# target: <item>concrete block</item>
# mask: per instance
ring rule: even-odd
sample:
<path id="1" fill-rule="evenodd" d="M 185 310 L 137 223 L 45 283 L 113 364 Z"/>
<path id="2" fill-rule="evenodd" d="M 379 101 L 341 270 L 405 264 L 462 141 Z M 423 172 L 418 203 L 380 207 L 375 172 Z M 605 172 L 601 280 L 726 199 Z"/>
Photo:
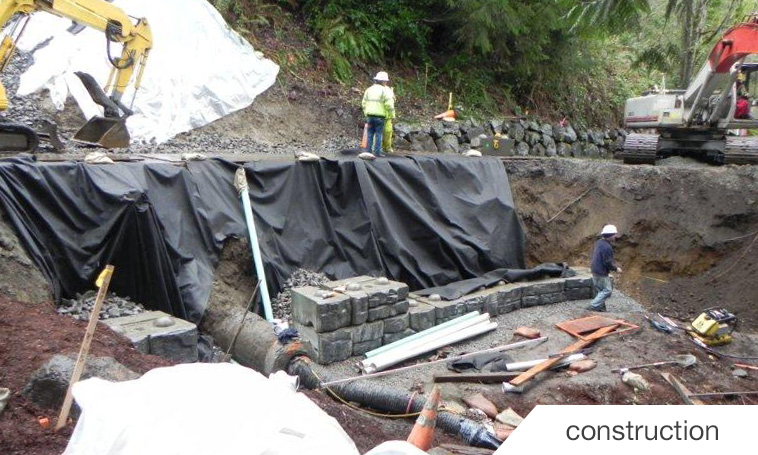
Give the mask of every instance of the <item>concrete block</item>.
<path id="1" fill-rule="evenodd" d="M 409 315 L 409 322 L 410 328 L 418 332 L 425 330 L 434 326 L 436 323 L 435 307 L 418 301 L 415 306 L 411 306 L 408 311 Z"/>
<path id="2" fill-rule="evenodd" d="M 385 322 L 381 320 L 373 322 L 370 322 L 349 328 L 352 334 L 351 338 L 354 344 L 357 343 L 361 343 L 374 340 L 381 339 L 384 332 L 384 328 Z"/>
<path id="3" fill-rule="evenodd" d="M 506 284 L 498 289 L 498 300 L 502 302 L 507 301 L 512 301 L 520 299 L 522 296 L 522 285 L 514 284 Z"/>
<path id="4" fill-rule="evenodd" d="M 343 293 L 350 298 L 351 316 L 351 325 L 359 325 L 365 323 L 368 317 L 368 294 L 362 291 L 347 291 Z"/>
<path id="5" fill-rule="evenodd" d="M 361 284 L 372 281 L 376 279 L 375 277 L 367 276 L 360 276 L 339 280 L 331 281 L 323 284 L 322 287 L 327 289 L 334 290 L 338 288 L 342 288 L 352 283 Z"/>
<path id="6" fill-rule="evenodd" d="M 434 302 L 431 305 L 435 307 L 435 311 L 436 319 L 439 320 L 443 319 L 447 320 L 457 315 L 457 311 L 456 309 L 457 305 L 457 301 L 440 301 Z"/>
<path id="7" fill-rule="evenodd" d="M 320 294 L 327 291 L 311 286 L 292 288 L 292 313 L 294 321 L 298 322 L 307 327 L 313 327 L 316 332 L 330 332 L 350 324 L 352 317 L 350 305 L 350 296 L 334 292 L 331 296 L 325 298 Z"/>
<path id="8" fill-rule="evenodd" d="M 382 344 L 383 341 L 381 337 L 379 339 L 356 343 L 353 344 L 353 350 L 352 355 L 355 356 L 362 355 L 372 350 L 379 348 Z"/>
<path id="9" fill-rule="evenodd" d="M 294 327 L 300 334 L 301 341 L 309 346 L 312 353 L 312 358 L 317 362 L 321 364 L 326 364 L 344 360 L 348 358 L 352 355 L 353 346 L 352 339 L 352 331 L 349 329 L 340 329 L 330 332 L 317 332 L 314 328 L 295 322 Z"/>
<path id="10" fill-rule="evenodd" d="M 384 334 L 396 333 L 401 332 L 409 328 L 409 313 L 405 313 L 401 315 L 388 318 L 383 321 L 384 325 Z"/>
<path id="11" fill-rule="evenodd" d="M 138 350 L 145 353 L 158 355 L 180 363 L 190 363 L 198 361 L 198 353 L 197 349 L 198 333 L 196 325 L 160 311 L 152 311 L 135 315 L 101 321 L 113 330 L 126 336 Z"/>
<path id="12" fill-rule="evenodd" d="M 554 293 L 546 294 L 541 295 L 541 305 L 545 305 L 558 303 L 566 300 L 564 292 L 558 292 Z"/>
<path id="13" fill-rule="evenodd" d="M 564 282 L 562 279 L 560 280 L 545 282 L 535 282 L 527 286 L 522 289 L 522 296 L 540 295 L 557 293 L 563 291 L 564 287 Z"/>
<path id="14" fill-rule="evenodd" d="M 498 308 L 499 298 L 499 292 L 495 291 L 484 296 L 481 310 L 483 313 L 487 313 L 494 317 L 499 314 Z"/>
<path id="15" fill-rule="evenodd" d="M 567 300 L 580 300 L 591 299 L 593 296 L 592 288 L 588 287 L 582 287 L 578 288 L 565 289 L 564 293 Z"/>
<path id="16" fill-rule="evenodd" d="M 404 338 L 412 335 L 416 333 L 414 330 L 409 329 L 405 329 L 404 331 L 396 333 L 391 333 L 383 335 L 383 344 L 389 344 Z"/>
<path id="17" fill-rule="evenodd" d="M 408 286 L 403 283 L 390 280 L 383 284 L 381 279 L 377 279 L 361 284 L 362 290 L 369 294 L 369 308 L 385 304 L 393 304 L 400 301 L 407 300 L 409 292 Z M 372 299 L 372 295 L 376 296 Z"/>
<path id="18" fill-rule="evenodd" d="M 391 317 L 393 309 L 390 305 L 382 305 L 372 308 L 370 307 L 368 311 L 368 316 L 367 320 L 370 322 Z"/>
<path id="19" fill-rule="evenodd" d="M 537 295 L 527 295 L 522 297 L 521 302 L 521 308 L 525 308 L 542 305 L 542 300 L 541 296 Z"/>
<path id="20" fill-rule="evenodd" d="M 408 300 L 404 300 L 391 305 L 390 304 L 392 316 L 393 315 L 394 316 L 407 313 L 409 309 L 409 304 Z"/>
<path id="21" fill-rule="evenodd" d="M 565 288 L 568 289 L 584 288 L 588 288 L 592 287 L 592 278 L 584 276 L 577 276 L 566 279 L 565 284 Z"/>
<path id="22" fill-rule="evenodd" d="M 463 303 L 466 309 L 465 313 L 476 311 L 482 312 L 484 298 L 480 295 L 475 296 L 463 297 Z"/>
<path id="23" fill-rule="evenodd" d="M 520 309 L 522 306 L 522 302 L 519 298 L 519 300 L 514 300 L 502 302 L 498 302 L 498 314 L 504 314 Z"/>

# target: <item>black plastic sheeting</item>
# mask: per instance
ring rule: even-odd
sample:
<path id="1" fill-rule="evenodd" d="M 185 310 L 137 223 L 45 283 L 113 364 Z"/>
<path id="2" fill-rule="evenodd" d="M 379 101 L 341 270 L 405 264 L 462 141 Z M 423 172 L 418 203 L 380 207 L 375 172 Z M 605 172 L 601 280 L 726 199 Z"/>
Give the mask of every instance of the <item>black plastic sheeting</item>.
<path id="1" fill-rule="evenodd" d="M 438 294 L 444 300 L 456 300 L 483 287 L 486 288 L 494 285 L 501 281 L 509 283 L 542 279 L 543 278 L 576 276 L 576 272 L 572 270 L 564 263 L 543 263 L 531 269 L 510 269 L 506 268 L 494 270 L 477 277 L 452 283 L 437 287 L 414 291 L 415 294 L 422 296 L 428 296 L 434 294 Z"/>
<path id="2" fill-rule="evenodd" d="M 245 165 L 254 215 L 271 296 L 297 267 L 316 270 L 336 279 L 364 274 L 383 275 L 409 284 L 412 289 L 427 288 L 481 275 L 496 268 L 524 268 L 523 231 L 518 219 L 504 168 L 500 160 L 457 157 L 400 157 L 367 162 L 359 160 L 322 160 L 314 163 L 252 162 Z M 97 274 L 108 262 L 116 267 L 110 289 L 149 306 L 192 321 L 199 321 L 209 298 L 218 257 L 226 238 L 247 236 L 241 203 L 232 183 L 237 165 L 219 160 L 192 162 L 183 167 L 159 163 L 128 163 L 116 165 L 90 165 L 79 163 L 36 164 L 32 159 L 20 157 L 0 162 L 0 203 L 34 262 L 51 282 L 57 299 L 90 289 Z"/>

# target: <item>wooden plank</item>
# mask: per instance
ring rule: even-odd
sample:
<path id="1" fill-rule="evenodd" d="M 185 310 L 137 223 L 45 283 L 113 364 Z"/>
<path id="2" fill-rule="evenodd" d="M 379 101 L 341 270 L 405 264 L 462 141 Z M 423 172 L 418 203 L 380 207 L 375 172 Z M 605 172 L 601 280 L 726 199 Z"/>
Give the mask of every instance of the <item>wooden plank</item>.
<path id="1" fill-rule="evenodd" d="M 510 381 L 510 384 L 514 386 L 519 386 L 527 382 L 540 373 L 550 368 L 560 361 L 562 357 L 556 357 L 547 360 L 537 365 Z M 561 353 L 569 353 L 583 349 L 595 342 L 598 339 L 614 331 L 618 326 L 618 324 L 611 326 L 602 328 L 597 330 L 587 337 L 587 339 L 577 341 L 562 350 Z"/>
<path id="2" fill-rule="evenodd" d="M 433 383 L 501 383 L 519 375 L 521 372 L 499 372 L 495 373 L 473 373 L 451 374 L 445 374 L 435 375 L 433 379 Z"/>
<path id="3" fill-rule="evenodd" d="M 751 370 L 758 370 L 758 366 L 751 365 L 747 364 L 735 363 L 734 366 L 738 368 L 746 369 Z"/>
<path id="4" fill-rule="evenodd" d="M 685 404 L 690 405 L 705 405 L 705 402 L 697 398 L 691 398 L 692 392 L 683 384 L 675 377 L 669 373 L 662 372 L 661 374 L 664 379 L 672 386 L 683 400 Z"/>
<path id="5" fill-rule="evenodd" d="M 624 329 L 608 333 L 603 336 L 622 334 L 639 329 L 639 326 L 629 323 L 625 321 L 612 319 L 601 316 L 592 316 L 578 319 L 555 324 L 557 327 L 573 336 L 582 340 L 588 339 L 584 334 L 588 332 L 593 332 L 601 328 L 616 324 Z"/>
<path id="6" fill-rule="evenodd" d="M 79 381 L 85 365 L 88 353 L 96 328 L 103 303 L 106 296 L 110 281 L 114 268 L 112 265 L 107 265 L 97 280 L 101 281 L 94 306 L 90 316 L 89 320 L 72 375 L 69 383 L 64 402 L 57 420 L 54 430 L 57 431 L 66 425 L 73 400 L 72 389 L 73 385 Z"/>

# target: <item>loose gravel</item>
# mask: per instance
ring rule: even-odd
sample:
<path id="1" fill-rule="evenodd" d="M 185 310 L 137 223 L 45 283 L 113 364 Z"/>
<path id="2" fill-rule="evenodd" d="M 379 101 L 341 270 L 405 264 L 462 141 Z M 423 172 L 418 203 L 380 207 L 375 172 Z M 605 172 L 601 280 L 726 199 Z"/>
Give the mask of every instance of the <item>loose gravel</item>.
<path id="1" fill-rule="evenodd" d="M 147 311 L 142 304 L 134 302 L 128 297 L 120 297 L 111 293 L 106 296 L 98 319 L 103 320 L 140 314 Z M 77 320 L 89 320 L 91 314 L 93 310 L 96 298 L 96 294 L 93 290 L 80 295 L 75 299 L 61 299 L 61 303 L 57 310 L 58 314 L 68 315 Z"/>
<path id="2" fill-rule="evenodd" d="M 283 286 L 283 290 L 271 301 L 275 318 L 292 323 L 292 313 L 291 309 L 292 297 L 291 289 L 295 287 L 310 286 L 319 286 L 331 280 L 323 273 L 314 272 L 304 269 L 298 269 L 292 273 L 290 278 L 286 280 Z"/>

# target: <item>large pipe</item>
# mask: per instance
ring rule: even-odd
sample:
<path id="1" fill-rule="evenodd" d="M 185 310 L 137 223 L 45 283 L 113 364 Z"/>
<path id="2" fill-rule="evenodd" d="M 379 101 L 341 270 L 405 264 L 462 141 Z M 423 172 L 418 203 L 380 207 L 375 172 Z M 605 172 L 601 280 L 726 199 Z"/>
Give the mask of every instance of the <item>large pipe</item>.
<path id="1" fill-rule="evenodd" d="M 327 389 L 332 393 L 347 401 L 354 402 L 380 411 L 398 414 L 421 411 L 425 399 L 416 395 L 371 383 L 351 383 L 338 385 Z M 461 437 L 470 445 L 494 450 L 500 446 L 500 441 L 488 432 L 485 427 L 474 421 L 448 412 L 443 411 L 438 413 L 437 420 L 437 426 L 443 430 Z M 317 377 L 310 368 L 309 359 L 301 357 L 289 364 L 288 373 L 299 376 L 302 385 L 311 389 L 317 388 L 321 382 L 330 379 Z"/>
<path id="2" fill-rule="evenodd" d="M 286 369 L 288 364 L 295 356 L 306 355 L 307 351 L 299 341 L 292 341 L 286 344 L 281 344 L 274 333 L 272 325 L 255 313 L 248 312 L 245 308 L 232 304 L 210 301 L 200 325 L 201 330 L 211 335 L 215 343 L 226 352 L 230 352 L 239 363 L 262 373 L 266 376 L 273 372 Z"/>
<path id="3" fill-rule="evenodd" d="M 270 322 L 273 321 L 273 315 L 269 293 L 265 276 L 263 264 L 255 225 L 251 207 L 247 181 L 244 168 L 240 166 L 235 173 L 235 186 L 240 195 L 242 201 L 244 213 L 249 234 L 251 248 L 255 266 L 257 277 L 260 283 L 260 290 L 264 313 L 266 320 Z"/>
<path id="4" fill-rule="evenodd" d="M 423 338 L 431 334 L 458 324 L 466 320 L 479 316 L 479 311 L 474 311 L 444 323 L 437 325 L 425 330 L 373 350 L 366 353 L 365 356 L 369 358 L 409 343 L 418 339 Z"/>
<path id="5" fill-rule="evenodd" d="M 401 352 L 405 352 L 410 350 L 414 350 L 422 346 L 433 344 L 438 340 L 448 337 L 449 335 L 460 331 L 472 326 L 489 321 L 489 314 L 484 314 L 467 319 L 438 331 L 431 333 L 424 337 L 412 341 L 406 344 L 364 360 L 361 363 L 363 368 L 367 367 L 372 364 L 383 362 L 385 359 L 395 357 Z"/>

